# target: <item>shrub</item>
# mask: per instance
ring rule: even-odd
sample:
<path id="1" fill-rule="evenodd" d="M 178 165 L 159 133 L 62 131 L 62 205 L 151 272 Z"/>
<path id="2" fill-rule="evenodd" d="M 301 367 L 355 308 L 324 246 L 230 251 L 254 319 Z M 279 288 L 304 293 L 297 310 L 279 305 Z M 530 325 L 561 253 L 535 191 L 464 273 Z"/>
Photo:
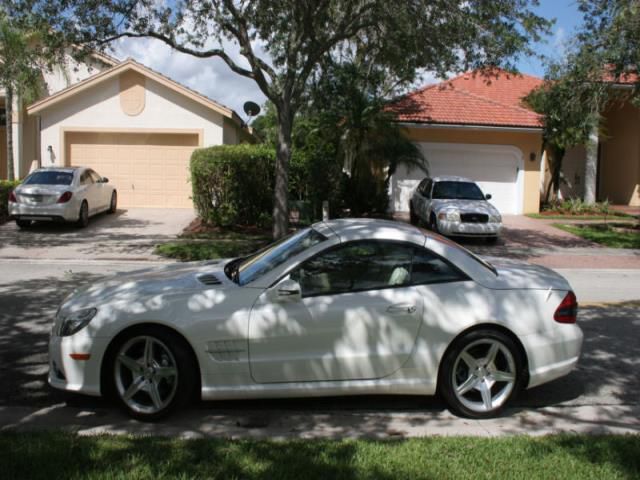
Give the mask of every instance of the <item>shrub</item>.
<path id="1" fill-rule="evenodd" d="M 12 181 L 0 180 L 0 223 L 4 223 L 8 217 L 8 198 L 9 194 L 14 188 L 20 184 L 20 181 Z"/>

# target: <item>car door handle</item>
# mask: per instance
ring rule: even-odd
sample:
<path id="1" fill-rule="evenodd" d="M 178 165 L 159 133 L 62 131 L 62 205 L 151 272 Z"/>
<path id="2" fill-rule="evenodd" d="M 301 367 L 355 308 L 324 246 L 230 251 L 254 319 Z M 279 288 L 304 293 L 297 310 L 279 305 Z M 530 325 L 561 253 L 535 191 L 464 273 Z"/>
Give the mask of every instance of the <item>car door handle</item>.
<path id="1" fill-rule="evenodd" d="M 410 314 L 415 313 L 416 309 L 417 308 L 413 305 L 409 304 L 396 304 L 392 305 L 387 308 L 387 312 L 392 313 L 406 313 Z"/>

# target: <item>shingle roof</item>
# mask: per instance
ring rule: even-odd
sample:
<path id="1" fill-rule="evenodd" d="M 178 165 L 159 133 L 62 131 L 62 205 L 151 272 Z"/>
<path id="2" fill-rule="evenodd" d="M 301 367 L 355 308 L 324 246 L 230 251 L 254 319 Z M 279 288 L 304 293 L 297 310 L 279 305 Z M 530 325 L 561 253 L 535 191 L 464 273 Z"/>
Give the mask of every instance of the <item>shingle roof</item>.
<path id="1" fill-rule="evenodd" d="M 543 83 L 542 79 L 527 75 L 510 73 L 500 70 L 495 70 L 487 76 L 476 72 L 469 72 L 439 84 L 429 86 L 408 94 L 393 102 L 387 106 L 387 111 L 395 113 L 398 121 L 413 123 L 517 127 L 542 128 L 542 117 L 525 106 L 522 100 L 529 92 Z"/>

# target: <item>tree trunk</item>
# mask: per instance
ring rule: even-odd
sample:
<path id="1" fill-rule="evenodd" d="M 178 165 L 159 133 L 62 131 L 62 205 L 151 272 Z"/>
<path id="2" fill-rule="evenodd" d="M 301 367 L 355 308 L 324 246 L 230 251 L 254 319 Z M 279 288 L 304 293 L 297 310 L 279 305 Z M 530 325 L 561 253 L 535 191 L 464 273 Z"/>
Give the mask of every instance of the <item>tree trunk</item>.
<path id="1" fill-rule="evenodd" d="M 287 234 L 288 229 L 289 217 L 288 192 L 288 180 L 289 164 L 291 156 L 291 138 L 293 119 L 293 115 L 290 105 L 285 104 L 278 109 L 278 126 L 276 146 L 276 163 L 273 218 L 273 236 L 275 240 Z"/>
<path id="2" fill-rule="evenodd" d="M 7 180 L 14 180 L 14 167 L 13 144 L 13 92 L 11 88 L 7 86 L 5 90 L 5 107 L 6 127 L 7 165 Z"/>
<path id="3" fill-rule="evenodd" d="M 551 147 L 552 157 L 552 161 L 550 162 L 551 178 L 545 196 L 545 203 L 549 203 L 550 197 L 552 190 L 556 201 L 558 198 L 560 187 L 560 175 L 562 168 L 562 164 L 565 153 L 564 149 Z"/>
<path id="4" fill-rule="evenodd" d="M 587 204 L 593 204 L 596 200 L 597 165 L 598 157 L 598 144 L 599 140 L 598 136 L 597 127 L 591 132 L 586 148 L 585 172 L 584 179 L 584 202 Z"/>

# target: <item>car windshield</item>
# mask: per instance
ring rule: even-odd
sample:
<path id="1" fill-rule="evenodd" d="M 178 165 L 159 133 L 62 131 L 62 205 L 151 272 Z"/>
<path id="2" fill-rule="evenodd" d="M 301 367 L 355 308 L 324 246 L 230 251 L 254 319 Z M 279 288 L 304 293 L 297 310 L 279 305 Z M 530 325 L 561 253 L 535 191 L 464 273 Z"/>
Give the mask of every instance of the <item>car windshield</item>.
<path id="1" fill-rule="evenodd" d="M 71 185 L 73 178 L 73 172 L 57 171 L 37 171 L 28 176 L 23 183 L 29 185 Z"/>
<path id="2" fill-rule="evenodd" d="M 470 200 L 484 200 L 485 198 L 481 190 L 475 183 L 471 182 L 447 181 L 440 181 L 434 185 L 432 199 L 447 199 Z"/>
<path id="3" fill-rule="evenodd" d="M 294 256 L 311 247 L 327 239 L 312 228 L 306 228 L 281 239 L 248 257 L 231 262 L 225 270 L 228 276 L 234 281 L 240 285 L 245 285 L 275 268 Z"/>

